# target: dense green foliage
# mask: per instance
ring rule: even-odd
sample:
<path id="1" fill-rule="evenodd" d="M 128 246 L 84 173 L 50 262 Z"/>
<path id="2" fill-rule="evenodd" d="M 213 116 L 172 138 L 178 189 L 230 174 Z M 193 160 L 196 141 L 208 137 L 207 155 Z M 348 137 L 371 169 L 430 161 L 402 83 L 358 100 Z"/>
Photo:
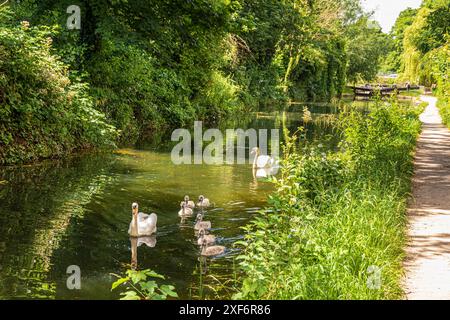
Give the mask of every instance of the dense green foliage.
<path id="1" fill-rule="evenodd" d="M 118 129 L 119 135 L 115 142 L 130 143 L 168 129 L 191 126 L 194 118 L 211 124 L 241 113 L 279 104 L 289 99 L 302 100 L 328 100 L 340 95 L 347 80 L 369 80 L 375 76 L 385 45 L 385 37 L 378 28 L 370 27 L 368 16 L 362 11 L 358 0 L 202 0 L 186 1 L 146 0 L 136 1 L 116 0 L 74 1 L 26 0 L 8 3 L 14 19 L 3 25 L 15 30 L 22 21 L 29 22 L 33 31 L 38 26 L 49 31 L 45 37 L 51 37 L 45 49 L 57 62 L 59 68 L 64 71 L 74 87 L 81 79 L 87 86 L 78 85 L 78 96 L 82 94 L 85 102 L 105 115 L 108 123 Z M 81 30 L 69 30 L 66 26 L 69 15 L 66 8 L 75 4 L 81 8 Z M 42 156 L 61 154 L 50 148 L 42 152 L 26 150 L 32 156 L 9 159 L 8 162 L 18 162 Z M 30 105 L 37 109 L 46 103 L 39 98 Z M 39 43 L 39 36 L 30 31 L 28 37 Z M 20 88 L 22 79 L 13 77 L 14 83 Z M 56 146 L 62 140 L 49 138 Z M 68 142 L 62 149 L 71 149 Z M 24 39 L 17 37 L 18 44 Z M 19 126 L 22 119 L 16 119 Z"/>
<path id="2" fill-rule="evenodd" d="M 402 57 L 404 49 L 403 44 L 404 42 L 405 30 L 413 23 L 418 11 L 419 10 L 409 8 L 401 12 L 394 25 L 389 35 L 392 37 L 392 51 L 388 55 L 383 67 L 385 71 L 396 72 L 400 72 L 402 65 Z"/>
<path id="3" fill-rule="evenodd" d="M 402 78 L 413 82 L 420 83 L 426 86 L 431 86 L 435 84 L 437 88 L 436 92 L 439 99 L 439 106 L 444 123 L 450 126 L 450 99 L 449 95 L 450 89 L 449 79 L 450 73 L 450 0 L 441 0 L 435 1 L 425 0 L 410 24 L 404 31 L 403 51 L 402 56 L 403 61 Z M 402 14 L 399 19 L 398 24 L 402 23 Z"/>
<path id="4" fill-rule="evenodd" d="M 450 43 L 447 43 L 446 45 L 433 52 L 433 61 L 436 62 L 432 64 L 433 72 L 434 75 L 437 79 L 437 85 L 438 105 L 444 123 L 450 128 L 450 83 L 449 79 L 450 73 Z"/>
<path id="5" fill-rule="evenodd" d="M 390 299 L 403 297 L 401 284 L 406 202 L 408 195 L 412 170 L 412 154 L 420 127 L 418 116 L 422 108 L 400 106 L 395 103 L 377 104 L 368 116 L 353 112 L 342 116 L 343 140 L 340 151 L 327 153 L 318 148 L 297 150 L 294 138 L 286 145 L 281 176 L 274 180 L 277 190 L 269 200 L 270 205 L 247 229 L 246 241 L 240 242 L 244 247 L 240 265 L 246 276 L 236 298 L 262 299 Z M 354 64 L 346 71 L 355 75 L 354 81 L 370 78 L 378 72 L 378 67 L 364 68 L 371 54 L 363 48 L 377 43 L 380 51 L 392 50 L 383 64 L 385 71 L 402 71 L 401 82 L 406 80 L 427 85 L 436 84 L 442 117 L 450 125 L 449 84 L 449 42 L 450 0 L 431 1 L 426 0 L 418 10 L 408 9 L 401 14 L 390 35 L 392 41 L 377 35 L 377 31 L 363 31 L 366 24 L 360 20 L 351 26 L 356 29 L 353 38 L 362 37 L 349 52 Z M 374 57 L 383 56 L 374 52 Z M 360 48 L 365 54 L 359 54 Z"/>
<path id="6" fill-rule="evenodd" d="M 343 21 L 338 19 L 338 12 L 349 12 L 343 1 L 262 1 L 241 1 L 241 5 L 233 25 L 236 34 L 233 38 L 236 48 L 237 62 L 233 69 L 236 81 L 244 85 L 245 91 L 258 102 L 267 103 L 282 98 L 290 98 L 301 100 L 329 99 L 341 93 L 343 84 L 345 83 L 346 57 Z"/>
<path id="7" fill-rule="evenodd" d="M 421 108 L 404 107 L 394 104 L 379 105 L 372 110 L 369 117 L 358 113 L 345 114 L 341 120 L 344 132 L 342 151 L 326 153 L 319 149 L 298 151 L 294 149 L 295 144 L 291 141 L 286 147 L 281 175 L 275 182 L 277 190 L 270 200 L 270 207 L 248 226 L 244 252 L 240 264 L 246 275 L 240 292 L 235 298 L 266 299 L 373 299 L 400 298 L 402 293 L 400 285 L 402 252 L 404 242 L 405 208 L 412 171 L 412 153 L 420 127 L 418 117 Z M 381 272 L 378 277 L 376 270 Z"/>
<path id="8" fill-rule="evenodd" d="M 445 56 L 445 47 L 448 46 L 450 26 L 450 0 L 428 1 L 428 0 L 423 3 L 416 16 L 413 22 L 405 31 L 403 47 L 403 78 L 412 82 L 419 83 L 429 86 L 434 83 L 437 83 L 442 75 L 443 67 L 435 65 L 442 64 L 449 64 Z M 440 56 L 443 59 L 435 59 Z M 442 50 L 444 54 L 438 52 Z"/>
<path id="9" fill-rule="evenodd" d="M 48 29 L 31 27 L 25 22 L 18 26 L 13 27 L 9 25 L 8 13 L 0 8 L 0 160 L 0 164 L 7 164 L 28 161 L 44 157 L 60 156 L 77 149 L 83 149 L 109 145 L 115 139 L 115 129 L 106 123 L 104 115 L 95 109 L 91 98 L 88 94 L 88 86 L 76 80 L 69 80 L 66 68 L 59 58 L 51 53 L 51 40 Z"/>
<path id="10" fill-rule="evenodd" d="M 65 10 L 73 1 L 30 1 L 21 1 L 17 8 L 18 20 L 29 20 L 33 24 L 60 26 L 61 32 L 54 35 L 55 50 L 76 74 L 83 74 L 91 86 L 91 94 L 95 100 L 97 108 L 105 113 L 110 121 L 120 130 L 122 142 L 135 142 L 140 135 L 151 134 L 156 130 L 187 125 L 193 119 L 214 121 L 237 109 L 237 86 L 220 70 L 226 63 L 225 33 L 232 7 L 227 1 L 197 1 L 193 2 L 179 1 L 81 1 L 77 3 L 81 9 L 81 30 L 67 30 L 65 26 L 68 15 Z"/>
<path id="11" fill-rule="evenodd" d="M 383 64 L 383 61 L 390 51 L 392 44 L 389 37 L 381 31 L 381 29 L 377 23 L 369 20 L 366 17 L 361 19 L 348 28 L 348 37 L 352 40 L 348 42 L 348 57 L 349 61 L 347 73 L 348 81 L 354 83 L 363 81 L 368 82 L 375 79 Z"/>

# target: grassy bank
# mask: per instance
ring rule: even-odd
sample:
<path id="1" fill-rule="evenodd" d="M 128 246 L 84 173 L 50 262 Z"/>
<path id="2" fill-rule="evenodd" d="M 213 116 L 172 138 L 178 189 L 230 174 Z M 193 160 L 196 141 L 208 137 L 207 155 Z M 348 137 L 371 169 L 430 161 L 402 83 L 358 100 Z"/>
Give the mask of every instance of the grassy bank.
<path id="1" fill-rule="evenodd" d="M 246 272 L 241 289 L 235 298 L 264 299 L 393 299 L 402 297 L 400 282 L 403 253 L 405 221 L 405 208 L 409 190 L 412 171 L 413 150 L 420 128 L 418 116 L 422 107 L 408 107 L 396 105 L 379 104 L 373 108 L 369 116 L 353 113 L 342 115 L 341 119 L 344 135 L 340 151 L 326 153 L 319 149 L 307 150 L 296 150 L 294 138 L 286 145 L 281 175 L 275 182 L 277 190 L 270 199 L 270 207 L 248 226 L 244 252 L 240 259 L 240 267 Z"/>
<path id="2" fill-rule="evenodd" d="M 438 106 L 443 122 L 446 126 L 450 128 L 450 101 L 446 99 L 442 98 L 438 98 L 437 106 Z"/>
<path id="3" fill-rule="evenodd" d="M 448 77 L 450 73 L 449 66 L 450 68 L 450 42 L 445 43 L 447 44 L 435 51 L 434 57 L 438 57 L 433 61 L 435 62 L 433 66 L 434 70 L 434 75 L 437 79 L 437 87 L 436 94 L 438 98 L 438 102 L 437 105 L 440 111 L 443 122 L 446 126 L 450 128 L 450 82 L 448 81 Z"/>

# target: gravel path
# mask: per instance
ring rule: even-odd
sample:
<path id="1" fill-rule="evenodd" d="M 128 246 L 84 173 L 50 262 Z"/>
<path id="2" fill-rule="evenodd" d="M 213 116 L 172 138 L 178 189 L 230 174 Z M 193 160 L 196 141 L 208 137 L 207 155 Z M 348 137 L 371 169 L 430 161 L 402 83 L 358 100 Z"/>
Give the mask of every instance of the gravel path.
<path id="1" fill-rule="evenodd" d="M 418 299 L 422 300 L 433 299 L 450 299 L 450 132 L 442 123 L 436 104 L 436 98 L 422 95 L 421 99 L 429 103 L 421 118 L 423 125 L 423 130 L 418 142 L 415 159 L 415 172 L 413 180 L 413 196 L 410 202 L 408 212 L 408 244 L 406 250 L 406 259 L 404 263 L 406 274 L 404 281 L 404 286 L 406 298 L 412 300 Z"/>

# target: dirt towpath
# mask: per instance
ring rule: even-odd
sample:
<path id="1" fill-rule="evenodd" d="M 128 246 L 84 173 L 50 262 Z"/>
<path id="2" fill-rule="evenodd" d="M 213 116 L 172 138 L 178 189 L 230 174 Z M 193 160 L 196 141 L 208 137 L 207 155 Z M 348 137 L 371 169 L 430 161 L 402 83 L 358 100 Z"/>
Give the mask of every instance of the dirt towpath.
<path id="1" fill-rule="evenodd" d="M 413 181 L 413 196 L 409 204 L 408 213 L 408 244 L 406 250 L 406 259 L 404 263 L 406 273 L 404 283 L 406 298 L 412 300 L 418 299 L 422 300 L 433 299 L 450 299 L 450 132 L 442 123 L 436 104 L 436 98 L 422 95 L 421 99 L 429 103 L 421 118 L 423 129 L 418 142 L 415 159 L 415 171 Z"/>

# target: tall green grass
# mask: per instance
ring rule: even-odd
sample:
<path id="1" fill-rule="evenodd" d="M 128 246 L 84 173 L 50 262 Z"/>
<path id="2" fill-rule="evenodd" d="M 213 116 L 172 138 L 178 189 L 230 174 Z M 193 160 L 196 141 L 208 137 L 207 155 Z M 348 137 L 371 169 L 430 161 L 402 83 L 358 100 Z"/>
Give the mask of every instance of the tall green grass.
<path id="1" fill-rule="evenodd" d="M 444 98 L 439 98 L 437 103 L 443 123 L 449 128 L 450 128 L 450 101 Z"/>
<path id="2" fill-rule="evenodd" d="M 410 180 L 413 169 L 413 151 L 420 128 L 418 116 L 422 108 L 378 103 L 367 117 L 359 113 L 348 113 L 341 116 L 340 122 L 344 136 L 339 152 L 326 152 L 320 149 L 296 150 L 295 136 L 285 145 L 283 165 L 279 178 L 274 180 L 276 191 L 269 199 L 269 207 L 248 226 L 245 241 L 241 242 L 245 250 L 240 257 L 240 266 L 245 275 L 239 292 L 233 297 L 248 299 L 394 299 L 402 297 L 401 280 L 405 225 L 405 207 L 410 188 Z"/>

